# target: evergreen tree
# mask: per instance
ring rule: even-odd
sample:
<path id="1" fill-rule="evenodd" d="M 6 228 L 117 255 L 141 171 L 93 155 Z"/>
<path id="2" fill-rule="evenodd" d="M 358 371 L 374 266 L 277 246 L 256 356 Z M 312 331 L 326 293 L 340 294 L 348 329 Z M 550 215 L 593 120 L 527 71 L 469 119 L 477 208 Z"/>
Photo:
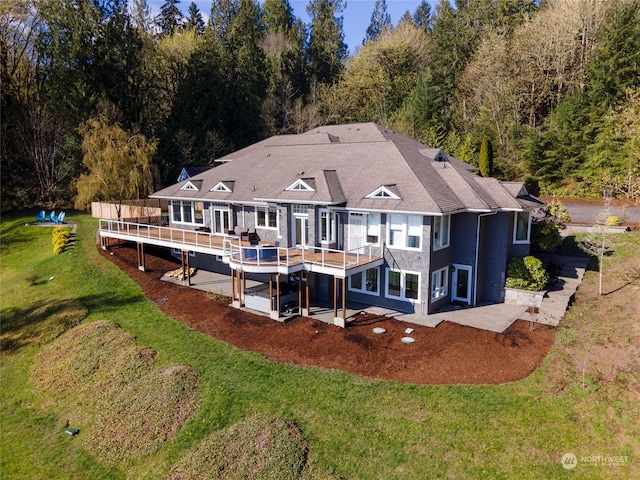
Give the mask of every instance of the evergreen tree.
<path id="1" fill-rule="evenodd" d="M 478 166 L 482 177 L 491 177 L 493 174 L 493 151 L 491 142 L 489 138 L 485 136 L 482 141 L 481 147 L 479 153 Z"/>
<path id="2" fill-rule="evenodd" d="M 339 15 L 343 10 L 343 0 L 311 0 L 307 7 L 307 11 L 310 17 L 310 34 L 306 52 L 310 79 L 314 79 L 322 83 L 332 83 L 341 72 L 343 68 L 343 63 L 347 55 L 347 46 L 344 42 L 343 17 Z"/>
<path id="3" fill-rule="evenodd" d="M 185 23 L 185 27 L 188 28 L 194 29 L 198 35 L 202 35 L 205 30 L 205 24 L 201 13 L 197 6 L 194 2 L 191 2 L 188 8 L 188 16 Z"/>
<path id="4" fill-rule="evenodd" d="M 156 23 L 164 34 L 172 35 L 181 25 L 184 17 L 177 6 L 180 2 L 180 0 L 167 0 L 161 7 L 160 13 L 156 19 Z"/>
<path id="5" fill-rule="evenodd" d="M 379 39 L 382 33 L 391 28 L 391 18 L 387 10 L 386 0 L 376 0 L 371 18 L 371 22 L 366 31 L 366 35 L 363 41 L 363 45 L 370 41 L 375 41 Z"/>
<path id="6" fill-rule="evenodd" d="M 607 109 L 623 99 L 628 88 L 640 86 L 640 74 L 638 65 L 640 64 L 640 0 L 634 0 L 614 3 L 613 7 L 609 9 L 605 21 L 598 32 L 598 46 L 587 68 L 588 81 L 587 90 L 591 102 L 598 110 L 599 114 L 604 114 Z"/>
<path id="7" fill-rule="evenodd" d="M 430 3 L 426 0 L 422 0 L 420 4 L 416 9 L 414 13 L 411 17 L 411 19 L 416 26 L 426 32 L 430 32 L 432 25 L 432 18 L 431 7 Z"/>
<path id="8" fill-rule="evenodd" d="M 211 36 L 212 43 L 224 48 L 228 47 L 228 37 L 230 28 L 239 7 L 239 0 L 213 0 L 208 25 L 208 30 Z"/>

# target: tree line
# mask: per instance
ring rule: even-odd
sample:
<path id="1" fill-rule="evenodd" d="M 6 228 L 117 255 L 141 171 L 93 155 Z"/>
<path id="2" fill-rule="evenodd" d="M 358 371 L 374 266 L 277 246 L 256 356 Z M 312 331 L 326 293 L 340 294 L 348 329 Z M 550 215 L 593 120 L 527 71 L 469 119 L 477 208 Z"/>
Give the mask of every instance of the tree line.
<path id="1" fill-rule="evenodd" d="M 218 157 L 272 135 L 304 132 L 317 125 L 374 121 L 480 167 L 480 173 L 508 180 L 525 180 L 531 191 L 555 195 L 598 194 L 638 196 L 640 172 L 640 0 L 441 0 L 433 7 L 425 0 L 393 26 L 384 0 L 376 0 L 361 46 L 349 55 L 343 32 L 344 0 L 309 0 L 307 25 L 295 16 L 288 0 L 213 0 L 207 22 L 194 2 L 182 13 L 178 0 L 166 0 L 155 18 L 144 0 L 9 0 L 0 3 L 1 152 L 3 209 L 75 201 L 80 208 L 92 200 L 111 200 L 115 196 L 145 197 L 155 186 L 173 183 L 183 165 L 214 166 Z M 100 187 L 125 176 L 133 179 L 128 187 Z"/>

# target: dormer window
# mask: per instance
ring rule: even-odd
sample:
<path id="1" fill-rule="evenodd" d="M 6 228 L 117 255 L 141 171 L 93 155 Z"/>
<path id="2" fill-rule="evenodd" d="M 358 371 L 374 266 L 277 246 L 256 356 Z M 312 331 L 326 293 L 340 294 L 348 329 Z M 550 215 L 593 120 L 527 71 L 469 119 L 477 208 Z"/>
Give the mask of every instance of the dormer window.
<path id="1" fill-rule="evenodd" d="M 371 198 L 392 199 L 401 199 L 398 195 L 393 192 L 386 186 L 381 186 L 366 196 L 366 198 Z"/>
<path id="2" fill-rule="evenodd" d="M 199 191 L 199 188 L 192 183 L 191 181 L 187 181 L 180 189 L 182 191 Z"/>
<path id="3" fill-rule="evenodd" d="M 434 158 L 434 161 L 439 162 L 446 162 L 447 160 L 447 158 L 445 154 L 440 150 L 436 155 Z"/>
<path id="4" fill-rule="evenodd" d="M 218 182 L 210 191 L 215 192 L 225 192 L 230 193 L 231 189 L 226 185 L 222 182 Z"/>
<path id="5" fill-rule="evenodd" d="M 298 191 L 315 192 L 315 189 L 311 186 L 309 184 L 310 182 L 308 183 L 301 179 L 299 179 L 295 181 L 295 182 L 285 189 L 287 191 Z"/>

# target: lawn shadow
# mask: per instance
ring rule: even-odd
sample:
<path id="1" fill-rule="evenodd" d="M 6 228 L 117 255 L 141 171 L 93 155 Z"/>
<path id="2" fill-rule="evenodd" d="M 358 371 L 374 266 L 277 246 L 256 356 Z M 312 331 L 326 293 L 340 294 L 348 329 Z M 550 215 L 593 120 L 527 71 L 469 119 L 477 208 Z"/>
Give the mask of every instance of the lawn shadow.
<path id="1" fill-rule="evenodd" d="M 91 313 L 113 311 L 119 309 L 124 305 L 145 301 L 144 294 L 130 297 L 123 297 L 114 293 L 104 293 L 81 297 L 76 299 L 44 300 L 34 302 L 25 308 L 17 308 L 13 307 L 0 310 L 0 318 L 2 318 L 2 331 L 0 335 L 0 350 L 4 353 L 15 353 L 22 348 L 29 345 L 40 345 L 48 343 L 79 324 Z"/>

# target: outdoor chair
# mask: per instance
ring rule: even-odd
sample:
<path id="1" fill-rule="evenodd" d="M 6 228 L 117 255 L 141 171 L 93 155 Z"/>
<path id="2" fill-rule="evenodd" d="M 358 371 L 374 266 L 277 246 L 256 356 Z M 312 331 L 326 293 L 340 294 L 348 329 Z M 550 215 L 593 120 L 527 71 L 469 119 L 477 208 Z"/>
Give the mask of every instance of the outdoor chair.
<path id="1" fill-rule="evenodd" d="M 64 219 L 66 214 L 64 211 L 58 215 L 54 221 L 56 222 L 54 223 L 60 224 L 64 223 Z"/>
<path id="2" fill-rule="evenodd" d="M 42 210 L 38 215 L 36 218 L 36 222 L 46 221 L 46 215 L 44 210 Z"/>
<path id="3" fill-rule="evenodd" d="M 49 217 L 49 221 L 54 222 L 55 222 L 57 217 L 56 216 L 55 210 L 51 212 Z"/>

